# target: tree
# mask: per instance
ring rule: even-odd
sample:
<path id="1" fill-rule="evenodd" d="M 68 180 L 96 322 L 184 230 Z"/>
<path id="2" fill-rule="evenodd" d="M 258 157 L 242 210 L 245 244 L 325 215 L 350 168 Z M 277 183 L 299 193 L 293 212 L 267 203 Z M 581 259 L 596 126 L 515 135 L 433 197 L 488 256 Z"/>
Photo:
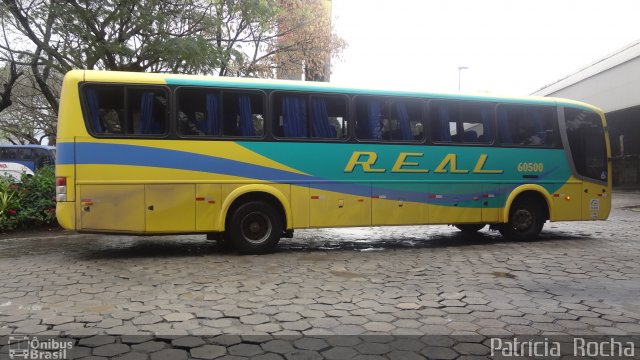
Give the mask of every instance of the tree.
<path id="1" fill-rule="evenodd" d="M 277 69 L 313 64 L 312 70 L 344 48 L 344 42 L 332 33 L 323 0 L 186 0 L 178 2 L 167 0 L 1 0 L 0 12 L 5 41 L 0 46 L 0 59 L 17 58 L 17 65 L 29 67 L 29 80 L 42 98 L 33 102 L 35 107 L 46 104 L 51 114 L 56 115 L 58 110 L 60 80 L 63 74 L 72 69 L 97 69 L 121 71 L 143 71 L 261 77 L 275 77 Z"/>
<path id="2" fill-rule="evenodd" d="M 17 80 L 22 76 L 23 72 L 18 70 L 14 60 L 5 67 L 1 71 L 3 80 L 2 88 L 0 94 L 0 112 L 1 112 L 12 105 L 12 99 L 11 97 L 14 86 Z"/>

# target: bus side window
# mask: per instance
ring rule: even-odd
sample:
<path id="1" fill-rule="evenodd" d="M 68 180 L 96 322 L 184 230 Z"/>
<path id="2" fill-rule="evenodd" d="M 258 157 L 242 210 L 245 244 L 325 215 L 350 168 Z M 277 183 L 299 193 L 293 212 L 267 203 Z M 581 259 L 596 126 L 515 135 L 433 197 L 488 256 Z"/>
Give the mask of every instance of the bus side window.
<path id="1" fill-rule="evenodd" d="M 222 94 L 222 112 L 223 134 L 229 136 L 252 137 L 264 136 L 264 98 L 262 94 L 257 92 L 241 92 L 229 91 Z"/>
<path id="2" fill-rule="evenodd" d="M 114 134 L 123 133 L 124 125 L 124 87 L 120 86 L 88 86 L 84 88 L 85 102 L 87 106 L 87 122 L 94 133 L 99 134 Z"/>
<path id="3" fill-rule="evenodd" d="M 493 141 L 493 126 L 491 121 L 492 109 L 489 107 L 478 104 L 462 104 L 461 109 L 461 117 L 463 133 L 463 143 L 489 143 Z"/>
<path id="4" fill-rule="evenodd" d="M 273 96 L 274 116 L 274 134 L 279 137 L 292 138 L 304 138 L 308 137 L 308 121 L 307 110 L 308 108 L 306 96 L 294 93 L 278 93 Z"/>
<path id="5" fill-rule="evenodd" d="M 500 141 L 503 145 L 514 145 L 530 147 L 547 147 L 553 145 L 555 139 L 554 123 L 555 121 L 553 109 L 540 107 L 510 106 L 499 106 L 497 116 Z"/>
<path id="6" fill-rule="evenodd" d="M 337 139 L 346 138 L 348 134 L 347 131 L 347 107 L 345 98 L 336 96 L 311 96 L 311 128 L 312 136 L 318 138 Z"/>
<path id="7" fill-rule="evenodd" d="M 431 139 L 436 142 L 459 142 L 460 140 L 457 123 L 460 116 L 458 103 L 452 102 L 434 102 L 430 108 L 429 115 L 429 119 Z"/>
<path id="8" fill-rule="evenodd" d="M 356 119 L 357 135 L 359 139 L 368 140 L 381 140 L 384 138 L 389 138 L 390 124 L 389 126 L 388 117 L 386 113 L 386 105 L 382 99 L 374 97 L 357 97 L 355 102 L 356 104 Z"/>
<path id="9" fill-rule="evenodd" d="M 167 128 L 167 96 L 164 90 L 154 89 L 149 89 L 129 88 L 127 92 L 128 115 L 131 120 L 128 126 L 128 133 L 144 135 L 163 134 Z"/>
<path id="10" fill-rule="evenodd" d="M 390 122 L 391 129 L 390 140 L 399 141 L 411 141 L 422 140 L 424 136 L 421 118 L 421 103 L 417 101 L 406 100 L 400 100 L 388 104 L 389 105 L 391 117 Z"/>
<path id="11" fill-rule="evenodd" d="M 220 95 L 216 92 L 204 91 L 197 89 L 180 89 L 178 92 L 178 101 L 177 128 L 180 135 L 200 136 L 213 135 L 220 135 L 220 117 Z"/>

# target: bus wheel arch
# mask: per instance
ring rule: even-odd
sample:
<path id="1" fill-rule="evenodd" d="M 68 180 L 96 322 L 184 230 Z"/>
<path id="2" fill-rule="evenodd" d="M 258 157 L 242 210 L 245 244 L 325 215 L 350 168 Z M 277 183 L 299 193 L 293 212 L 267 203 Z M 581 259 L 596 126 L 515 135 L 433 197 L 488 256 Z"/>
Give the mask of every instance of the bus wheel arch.
<path id="1" fill-rule="evenodd" d="M 509 198 L 506 206 L 504 215 L 505 223 L 499 226 L 499 230 L 503 236 L 511 240 L 518 240 L 518 241 L 535 239 L 541 231 L 545 223 L 550 217 L 550 209 L 548 195 L 541 186 L 539 189 L 527 187 L 518 192 L 514 191 Z"/>
<path id="2" fill-rule="evenodd" d="M 241 194 L 229 202 L 224 218 L 224 227 L 226 240 L 230 240 L 238 251 L 249 254 L 269 252 L 277 244 L 288 224 L 288 215 L 282 200 L 272 193 L 261 191 L 249 191 Z"/>
<path id="3" fill-rule="evenodd" d="M 220 215 L 218 219 L 217 229 L 225 232 L 227 220 L 233 209 L 243 202 L 252 201 L 264 201 L 279 209 L 282 215 L 285 229 L 291 229 L 292 217 L 288 199 L 283 193 L 276 188 L 267 185 L 259 184 L 251 184 L 236 188 L 228 194 L 222 204 Z"/>

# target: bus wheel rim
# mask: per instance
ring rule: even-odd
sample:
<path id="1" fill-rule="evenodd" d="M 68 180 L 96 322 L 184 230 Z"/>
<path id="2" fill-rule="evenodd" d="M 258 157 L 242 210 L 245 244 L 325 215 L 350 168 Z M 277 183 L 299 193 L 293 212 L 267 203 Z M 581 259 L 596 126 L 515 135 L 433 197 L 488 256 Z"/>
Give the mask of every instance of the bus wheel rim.
<path id="1" fill-rule="evenodd" d="M 534 218 L 533 214 L 529 211 L 525 209 L 519 209 L 514 213 L 513 218 L 513 226 L 515 230 L 520 231 L 524 231 L 528 229 L 532 226 L 534 222 Z"/>
<path id="2" fill-rule="evenodd" d="M 247 241 L 254 244 L 258 244 L 262 243 L 268 239 L 272 231 L 272 225 L 268 216 L 260 212 L 253 212 L 248 214 L 242 219 L 241 226 L 242 237 Z"/>

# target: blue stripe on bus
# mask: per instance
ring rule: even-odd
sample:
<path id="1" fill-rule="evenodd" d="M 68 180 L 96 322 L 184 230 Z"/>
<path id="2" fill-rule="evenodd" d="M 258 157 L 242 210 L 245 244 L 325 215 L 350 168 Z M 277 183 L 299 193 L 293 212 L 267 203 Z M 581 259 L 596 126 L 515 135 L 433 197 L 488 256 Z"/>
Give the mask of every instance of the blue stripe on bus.
<path id="1" fill-rule="evenodd" d="M 429 198 L 429 193 L 417 191 L 391 189 L 378 186 L 373 186 L 325 179 L 228 159 L 182 151 L 134 145 L 101 143 L 59 143 L 57 161 L 58 165 L 73 164 L 98 165 L 102 164 L 117 165 L 144 166 L 195 171 L 227 175 L 280 183 L 298 184 L 304 186 L 308 184 L 310 188 L 367 197 L 384 194 L 387 200 L 401 200 L 413 202 L 447 205 L 453 203 L 465 203 L 472 206 L 476 203 L 473 199 L 477 197 L 482 197 L 482 193 L 478 192 L 462 194 L 443 194 L 447 196 L 441 199 Z M 508 191 L 500 187 L 486 191 L 499 196 Z"/>
<path id="2" fill-rule="evenodd" d="M 76 143 L 76 164 L 99 164 L 144 166 L 185 170 L 213 173 L 261 180 L 279 183 L 311 183 L 313 188 L 362 196 L 370 196 L 369 187 L 354 183 L 338 183 L 328 180 L 243 162 L 206 155 L 181 151 L 134 145 L 98 143 Z M 58 158 L 59 164 L 74 164 L 73 157 L 66 151 L 71 143 L 59 144 L 62 150 Z"/>

